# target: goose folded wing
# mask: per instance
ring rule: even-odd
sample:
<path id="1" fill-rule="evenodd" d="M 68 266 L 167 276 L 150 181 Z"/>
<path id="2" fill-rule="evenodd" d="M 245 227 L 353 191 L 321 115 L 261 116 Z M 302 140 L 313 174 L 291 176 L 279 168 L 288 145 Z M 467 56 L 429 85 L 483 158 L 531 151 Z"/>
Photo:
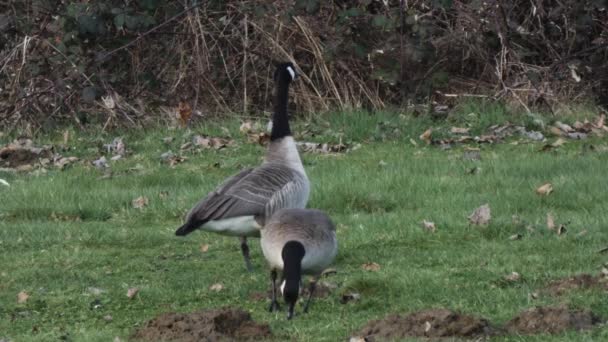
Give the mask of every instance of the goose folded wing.
<path id="1" fill-rule="evenodd" d="M 264 216 L 266 212 L 266 207 L 273 198 L 285 188 L 289 187 L 293 171 L 288 168 L 276 165 L 263 165 L 257 168 L 245 170 L 227 180 L 215 190 L 211 192 L 192 209 L 188 216 L 188 220 L 195 220 L 201 224 L 213 220 L 218 220 L 243 216 Z"/>

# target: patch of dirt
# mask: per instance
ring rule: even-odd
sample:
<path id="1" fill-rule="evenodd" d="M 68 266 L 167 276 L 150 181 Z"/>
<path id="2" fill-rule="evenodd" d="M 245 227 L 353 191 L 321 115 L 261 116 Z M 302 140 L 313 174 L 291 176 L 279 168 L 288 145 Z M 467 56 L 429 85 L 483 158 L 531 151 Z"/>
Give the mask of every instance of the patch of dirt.
<path id="1" fill-rule="evenodd" d="M 24 165 L 29 165 L 38 162 L 39 159 L 43 158 L 47 158 L 51 156 L 51 147 L 47 146 L 39 147 L 35 147 L 31 139 L 18 139 L 13 142 L 3 147 L 0 147 L 0 167 L 17 168 Z"/>
<path id="2" fill-rule="evenodd" d="M 562 295 L 568 291 L 582 289 L 598 288 L 608 290 L 608 281 L 605 277 L 599 276 L 593 276 L 589 274 L 581 274 L 576 276 L 568 277 L 556 280 L 550 283 L 545 287 L 544 291 L 551 295 L 558 296 Z"/>
<path id="3" fill-rule="evenodd" d="M 446 337 L 472 337 L 492 335 L 495 331 L 486 319 L 465 315 L 446 309 L 427 309 L 405 315 L 393 314 L 386 317 L 384 319 L 371 321 L 355 335 L 370 341 L 390 339 L 402 339 L 408 337 L 429 337 L 433 338 Z"/>
<path id="4" fill-rule="evenodd" d="M 263 339 L 271 336 L 269 324 L 253 322 L 249 313 L 237 308 L 221 308 L 223 309 L 204 310 L 191 313 L 164 313 L 146 323 L 143 327 L 138 329 L 131 337 L 143 341 L 178 341 L 182 342 L 230 340 L 238 341 Z"/>
<path id="5" fill-rule="evenodd" d="M 553 334 L 562 332 L 566 330 L 585 330 L 590 329 L 596 324 L 600 323 L 600 318 L 588 310 L 574 310 L 561 306 L 559 307 L 535 307 L 522 312 L 509 321 L 505 326 L 508 332 L 520 334 L 529 334 L 548 333 Z"/>

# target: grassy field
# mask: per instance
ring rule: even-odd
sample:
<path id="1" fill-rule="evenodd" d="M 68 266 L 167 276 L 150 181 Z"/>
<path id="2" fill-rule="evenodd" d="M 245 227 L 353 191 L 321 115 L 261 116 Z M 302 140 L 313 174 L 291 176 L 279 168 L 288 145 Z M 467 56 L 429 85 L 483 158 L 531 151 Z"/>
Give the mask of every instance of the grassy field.
<path id="1" fill-rule="evenodd" d="M 162 312 L 184 312 L 235 305 L 251 312 L 255 320 L 268 323 L 279 340 L 316 341 L 344 341 L 369 320 L 381 318 L 390 313 L 444 307 L 486 318 L 501 325 L 522 310 L 538 305 L 566 304 L 574 308 L 587 308 L 608 319 L 608 296 L 600 290 L 571 291 L 558 298 L 541 294 L 536 299 L 529 295 L 542 289 L 550 280 L 581 273 L 597 274 L 607 257 L 597 251 L 608 245 L 606 179 L 607 152 L 602 148 L 605 140 L 572 141 L 555 150 L 540 153 L 542 143 L 510 143 L 481 146 L 481 161 L 464 160 L 462 145 L 445 150 L 423 144 L 417 137 L 428 127 L 435 126 L 440 135 L 452 125 L 470 124 L 477 133 L 492 123 L 506 120 L 505 113 L 491 108 L 483 115 L 463 115 L 442 126 L 425 120 L 394 115 L 338 114 L 307 124 L 298 121 L 294 131 L 313 130 L 316 134 L 303 140 L 360 143 L 361 147 L 345 154 L 331 155 L 308 153 L 301 155 L 312 184 L 310 207 L 326 210 L 337 224 L 340 249 L 335 265 L 338 272 L 325 280 L 339 286 L 328 299 L 314 302 L 310 313 L 286 322 L 284 313 L 267 313 L 267 302 L 251 300 L 250 294 L 268 289 L 268 271 L 257 240 L 250 242 L 255 272 L 246 273 L 236 239 L 196 232 L 183 239 L 173 235 L 188 208 L 221 181 L 241 168 L 259 164 L 264 149 L 250 143 L 238 131 L 238 121 L 205 124 L 187 131 L 162 129 L 105 134 L 73 131 L 65 155 L 73 155 L 85 160 L 61 171 L 55 169 L 27 174 L 0 172 L 11 187 L 0 186 L 0 341 L 109 341 L 118 336 L 125 341 L 137 327 Z M 183 153 L 188 159 L 172 168 L 160 161 L 160 154 L 169 150 L 176 152 L 194 134 L 226 135 L 225 127 L 237 143 L 221 150 L 195 150 Z M 608 341 L 608 330 L 599 327 L 586 333 L 570 332 L 555 336 L 500 336 L 496 341 Z M 100 146 L 117 136 L 123 136 L 129 155 L 111 163 L 112 178 L 89 163 L 100 156 Z M 471 226 L 466 218 L 474 209 L 487 202 L 492 210 L 492 220 L 487 227 Z M 557 223 L 567 224 L 567 232 L 560 236 L 545 228 L 546 213 L 551 212 Z M 348 290 L 362 294 L 359 301 L 341 305 L 339 296 Z M 61 133 L 37 137 L 36 144 L 63 142 Z M 536 195 L 535 188 L 550 181 L 555 191 L 548 196 Z M 132 208 L 131 200 L 145 195 L 150 203 L 142 209 Z M 421 229 L 422 220 L 434 221 L 438 229 L 434 234 Z M 502 280 L 512 272 L 519 272 L 523 280 L 511 283 Z M 361 269 L 369 261 L 381 266 L 377 272 Z M 29 294 L 28 300 L 18 304 L 16 295 L 23 290 Z M 139 287 L 137 297 L 126 298 L 128 288 Z M 224 286 L 219 292 L 208 289 L 218 282 Z M 532 118 L 510 118 L 530 125 Z M 176 139 L 168 144 L 161 140 L 168 135 Z M 509 240 L 513 234 L 522 234 L 522 240 Z M 209 244 L 208 252 L 201 252 L 200 245 Z"/>

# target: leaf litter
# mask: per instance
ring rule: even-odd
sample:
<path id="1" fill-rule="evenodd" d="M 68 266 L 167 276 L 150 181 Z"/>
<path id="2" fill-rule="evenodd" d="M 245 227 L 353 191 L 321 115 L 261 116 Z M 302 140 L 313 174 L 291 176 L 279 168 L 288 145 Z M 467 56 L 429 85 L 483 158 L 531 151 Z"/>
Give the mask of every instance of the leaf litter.
<path id="1" fill-rule="evenodd" d="M 486 225 L 490 222 L 491 218 L 491 210 L 488 203 L 483 205 L 475 209 L 468 217 L 470 223 L 474 225 Z"/>

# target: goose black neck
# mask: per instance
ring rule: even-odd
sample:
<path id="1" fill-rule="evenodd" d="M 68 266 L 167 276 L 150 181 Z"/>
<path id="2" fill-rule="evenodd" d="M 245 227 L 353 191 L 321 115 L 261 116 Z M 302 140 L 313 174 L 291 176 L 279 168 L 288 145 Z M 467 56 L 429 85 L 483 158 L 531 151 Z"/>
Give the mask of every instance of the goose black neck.
<path id="1" fill-rule="evenodd" d="M 275 103 L 275 107 L 272 121 L 271 142 L 291 135 L 287 111 L 288 105 L 289 81 L 284 77 L 279 77 L 277 84 L 277 89 Z"/>
<path id="2" fill-rule="evenodd" d="M 301 280 L 301 265 L 305 252 L 304 246 L 299 241 L 289 241 L 284 245 L 282 252 L 283 264 L 284 262 L 283 271 L 283 276 L 285 280 L 285 286 L 283 293 L 284 298 L 287 303 L 294 303 L 298 300 L 300 282 Z"/>

